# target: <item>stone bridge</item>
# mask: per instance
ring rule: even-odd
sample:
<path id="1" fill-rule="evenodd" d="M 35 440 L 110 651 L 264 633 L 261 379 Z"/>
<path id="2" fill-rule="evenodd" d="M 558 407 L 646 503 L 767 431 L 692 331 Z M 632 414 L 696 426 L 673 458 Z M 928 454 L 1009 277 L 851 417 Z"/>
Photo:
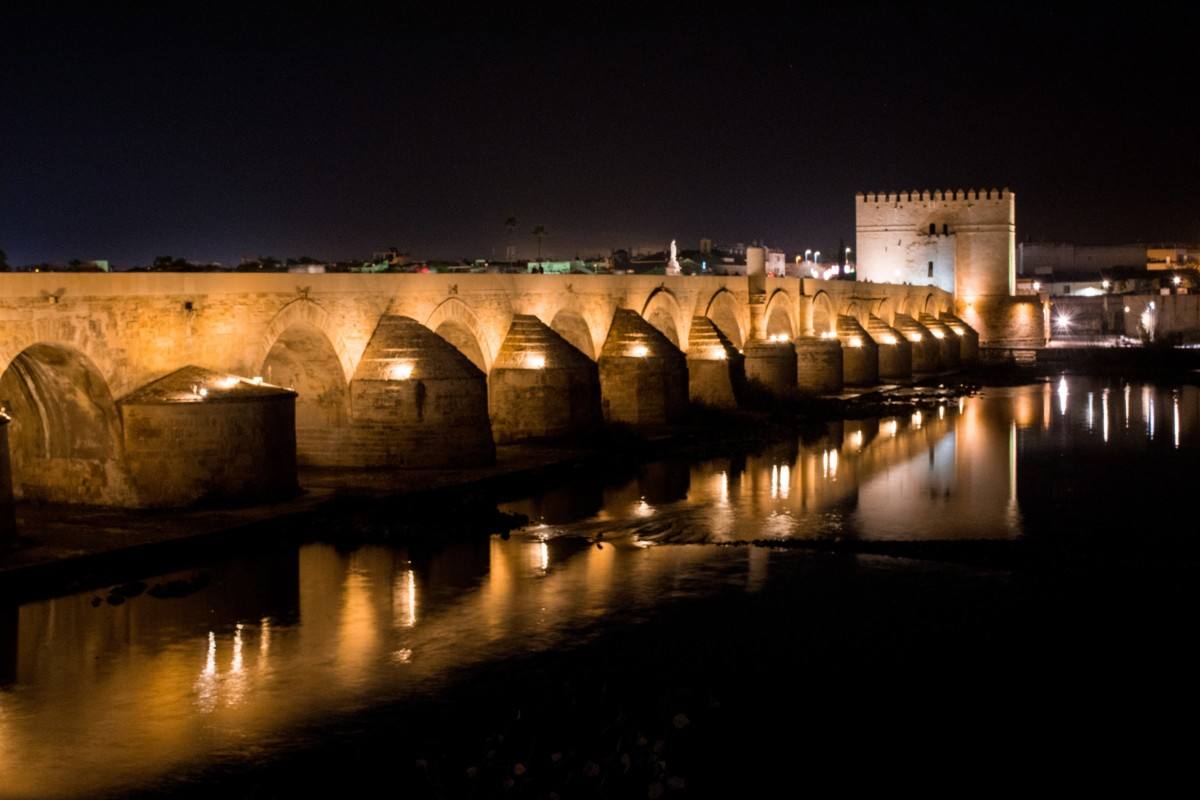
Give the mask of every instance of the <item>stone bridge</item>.
<path id="1" fill-rule="evenodd" d="M 937 288 L 788 278 L 683 276 L 128 273 L 116 274 L 0 274 L 0 401 L 6 409 L 15 495 L 47 501 L 138 506 L 170 505 L 295 489 L 295 464 L 347 467 L 464 465 L 493 459 L 495 442 L 586 433 L 605 421 L 643 425 L 667 425 L 691 402 L 731 408 L 756 389 L 779 395 L 838 392 L 844 384 L 870 385 L 953 368 L 977 355 L 978 336 L 956 315 L 953 296 Z"/>

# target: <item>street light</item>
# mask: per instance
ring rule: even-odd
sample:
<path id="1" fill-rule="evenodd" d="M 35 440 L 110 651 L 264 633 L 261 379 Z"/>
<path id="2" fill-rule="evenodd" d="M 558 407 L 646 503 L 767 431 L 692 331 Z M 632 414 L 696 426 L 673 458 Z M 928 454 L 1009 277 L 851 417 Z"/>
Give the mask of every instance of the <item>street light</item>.
<path id="1" fill-rule="evenodd" d="M 1177 287 L 1181 285 L 1182 280 L 1180 276 L 1177 275 L 1172 277 L 1172 283 Z"/>
<path id="2" fill-rule="evenodd" d="M 820 251 L 818 250 L 814 252 L 814 262 L 819 263 L 819 261 Z"/>
<path id="3" fill-rule="evenodd" d="M 806 262 L 809 260 L 809 256 L 812 252 L 812 250 L 807 248 L 804 252 L 804 259 Z"/>
<path id="4" fill-rule="evenodd" d="M 1032 286 L 1032 287 L 1035 292 L 1040 292 L 1041 284 L 1037 281 L 1033 281 Z"/>
<path id="5" fill-rule="evenodd" d="M 1106 290 L 1110 289 L 1111 283 L 1109 280 L 1105 279 L 1106 280 L 1102 280 L 1102 288 Z"/>

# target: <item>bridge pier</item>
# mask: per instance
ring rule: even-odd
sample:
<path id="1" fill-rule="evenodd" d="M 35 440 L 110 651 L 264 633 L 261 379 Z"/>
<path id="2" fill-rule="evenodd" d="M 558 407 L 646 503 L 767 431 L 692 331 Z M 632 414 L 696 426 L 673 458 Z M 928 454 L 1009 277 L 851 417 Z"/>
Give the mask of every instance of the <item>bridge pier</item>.
<path id="1" fill-rule="evenodd" d="M 945 313 L 939 315 L 939 319 L 945 323 L 959 338 L 960 348 L 960 362 L 964 367 L 977 366 L 979 359 L 979 334 L 962 320 L 953 314 Z"/>
<path id="2" fill-rule="evenodd" d="M 912 344 L 901 335 L 899 331 L 889 325 L 872 313 L 868 318 L 868 333 L 878 346 L 879 358 L 879 376 L 881 380 L 909 381 L 912 377 Z"/>
<path id="3" fill-rule="evenodd" d="M 688 394 L 691 403 L 724 409 L 736 409 L 743 394 L 745 381 L 745 360 L 743 355 L 725 336 L 711 319 L 701 316 L 694 316 L 688 338 L 688 350 L 686 364 L 688 375 Z"/>
<path id="4" fill-rule="evenodd" d="M 796 351 L 790 341 L 772 341 L 760 339 L 753 339 L 745 345 L 745 365 L 747 382 L 755 385 L 777 398 L 787 398 L 797 393 L 797 362 Z"/>
<path id="5" fill-rule="evenodd" d="M 957 334 L 947 325 L 929 313 L 921 313 L 919 322 L 928 329 L 939 345 L 942 368 L 948 370 L 956 370 L 960 368 L 961 362 L 961 346 Z"/>
<path id="6" fill-rule="evenodd" d="M 8 437 L 9 418 L 5 414 L 0 414 L 0 551 L 14 540 L 16 532 L 12 474 Z M 3 672 L 0 668 L 0 683 L 2 683 Z"/>
<path id="7" fill-rule="evenodd" d="M 351 425 L 345 446 L 338 451 L 340 466 L 365 467 L 433 467 L 474 466 L 493 462 L 495 452 L 488 412 L 486 376 L 454 346 L 411 318 L 387 314 L 380 320 L 360 360 L 351 383 Z"/>
<path id="8" fill-rule="evenodd" d="M 124 454 L 139 507 L 179 507 L 201 502 L 244 503 L 269 501 L 299 492 L 296 476 L 295 392 L 195 367 L 184 367 L 125 396 L 118 404 L 124 431 Z"/>
<path id="9" fill-rule="evenodd" d="M 927 328 L 908 315 L 897 313 L 895 316 L 894 327 L 911 343 L 912 371 L 914 375 L 924 375 L 937 373 L 942 369 L 940 343 Z"/>
<path id="10" fill-rule="evenodd" d="M 602 409 L 606 420 L 634 425 L 665 425 L 677 420 L 686 410 L 689 392 L 689 381 L 685 356 L 663 334 L 632 310 L 619 308 L 614 314 L 611 326 L 599 360 L 599 369 Z"/>
<path id="11" fill-rule="evenodd" d="M 811 395 L 834 394 L 841 392 L 843 387 L 843 355 L 841 343 L 836 338 L 804 336 L 796 338 L 792 343 L 796 356 L 797 389 L 802 394 Z"/>
<path id="12" fill-rule="evenodd" d="M 837 336 L 843 347 L 843 383 L 848 386 L 872 386 L 879 383 L 879 347 L 854 317 L 846 315 L 839 315 L 837 325 Z"/>
<path id="13" fill-rule="evenodd" d="M 601 422 L 599 376 L 597 365 L 535 316 L 517 314 L 513 320 L 488 377 L 490 418 L 495 442 L 502 443 L 531 438 L 573 436 L 594 432 Z"/>

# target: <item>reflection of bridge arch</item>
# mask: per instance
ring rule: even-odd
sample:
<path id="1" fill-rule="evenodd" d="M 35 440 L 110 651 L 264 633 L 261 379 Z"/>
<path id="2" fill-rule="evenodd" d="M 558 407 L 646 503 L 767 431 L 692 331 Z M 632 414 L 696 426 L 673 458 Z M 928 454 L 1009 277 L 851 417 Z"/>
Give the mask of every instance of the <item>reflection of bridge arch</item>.
<path id="1" fill-rule="evenodd" d="M 651 293 L 643 307 L 641 315 L 644 319 L 666 336 L 676 348 L 686 349 L 686 329 L 682 324 L 682 311 L 677 299 L 672 292 L 663 286 L 659 286 Z"/>
<path id="2" fill-rule="evenodd" d="M 711 297 L 703 315 L 711 320 L 726 338 L 732 343 L 734 347 L 741 348 L 746 338 L 746 332 L 741 313 L 742 306 L 728 289 L 722 288 Z"/>
<path id="3" fill-rule="evenodd" d="M 131 499 L 131 490 L 122 468 L 121 422 L 109 385 L 93 361 L 77 348 L 57 343 L 38 342 L 23 349 L 13 357 L 0 377 L 0 397 L 12 419 L 8 432 L 15 496 L 48 501 L 93 504 L 114 504 Z"/>
<path id="4" fill-rule="evenodd" d="M 812 322 L 813 334 L 818 335 L 836 332 L 837 310 L 832 300 L 827 292 L 820 290 L 812 298 Z"/>
<path id="5" fill-rule="evenodd" d="M 766 323 L 766 332 L 768 336 L 779 334 L 785 335 L 790 339 L 797 335 L 797 329 L 792 312 L 792 299 L 785 289 L 777 289 L 770 297 L 765 307 L 764 316 Z"/>
<path id="6" fill-rule="evenodd" d="M 489 372 L 494 358 L 487 343 L 487 338 L 476 316 L 467 304 L 456 298 L 449 298 L 436 307 L 424 323 L 431 330 L 453 345 L 485 374 Z"/>

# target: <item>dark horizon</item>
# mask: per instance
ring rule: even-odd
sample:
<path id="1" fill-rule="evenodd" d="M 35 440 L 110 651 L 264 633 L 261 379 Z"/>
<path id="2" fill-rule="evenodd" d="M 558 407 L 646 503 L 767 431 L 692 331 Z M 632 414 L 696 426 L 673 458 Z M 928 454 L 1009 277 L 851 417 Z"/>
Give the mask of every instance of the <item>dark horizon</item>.
<path id="1" fill-rule="evenodd" d="M 504 221 L 516 215 L 518 256 L 535 255 L 534 225 L 549 229 L 543 252 L 552 258 L 605 253 L 615 248 L 693 247 L 702 236 L 727 244 L 760 240 L 790 252 L 854 242 L 853 196 L 856 191 L 1009 187 L 1017 193 L 1018 239 L 1080 242 L 1200 241 L 1200 218 L 1191 199 L 1200 171 L 1193 86 L 1199 71 L 1183 48 L 1157 44 L 1194 22 L 1195 12 L 1134 20 L 1031 7 L 1005 16 L 866 6 L 788 21 L 759 20 L 666 32 L 568 31 L 453 32 L 435 22 L 386 17 L 288 20 L 142 15 L 121 21 L 104 16 L 6 16 L 2 87 L 0 245 L 12 264 L 106 258 L 119 265 L 146 264 L 159 254 L 235 265 L 242 256 L 358 258 L 393 245 L 422 258 L 502 257 L 507 239 Z"/>

